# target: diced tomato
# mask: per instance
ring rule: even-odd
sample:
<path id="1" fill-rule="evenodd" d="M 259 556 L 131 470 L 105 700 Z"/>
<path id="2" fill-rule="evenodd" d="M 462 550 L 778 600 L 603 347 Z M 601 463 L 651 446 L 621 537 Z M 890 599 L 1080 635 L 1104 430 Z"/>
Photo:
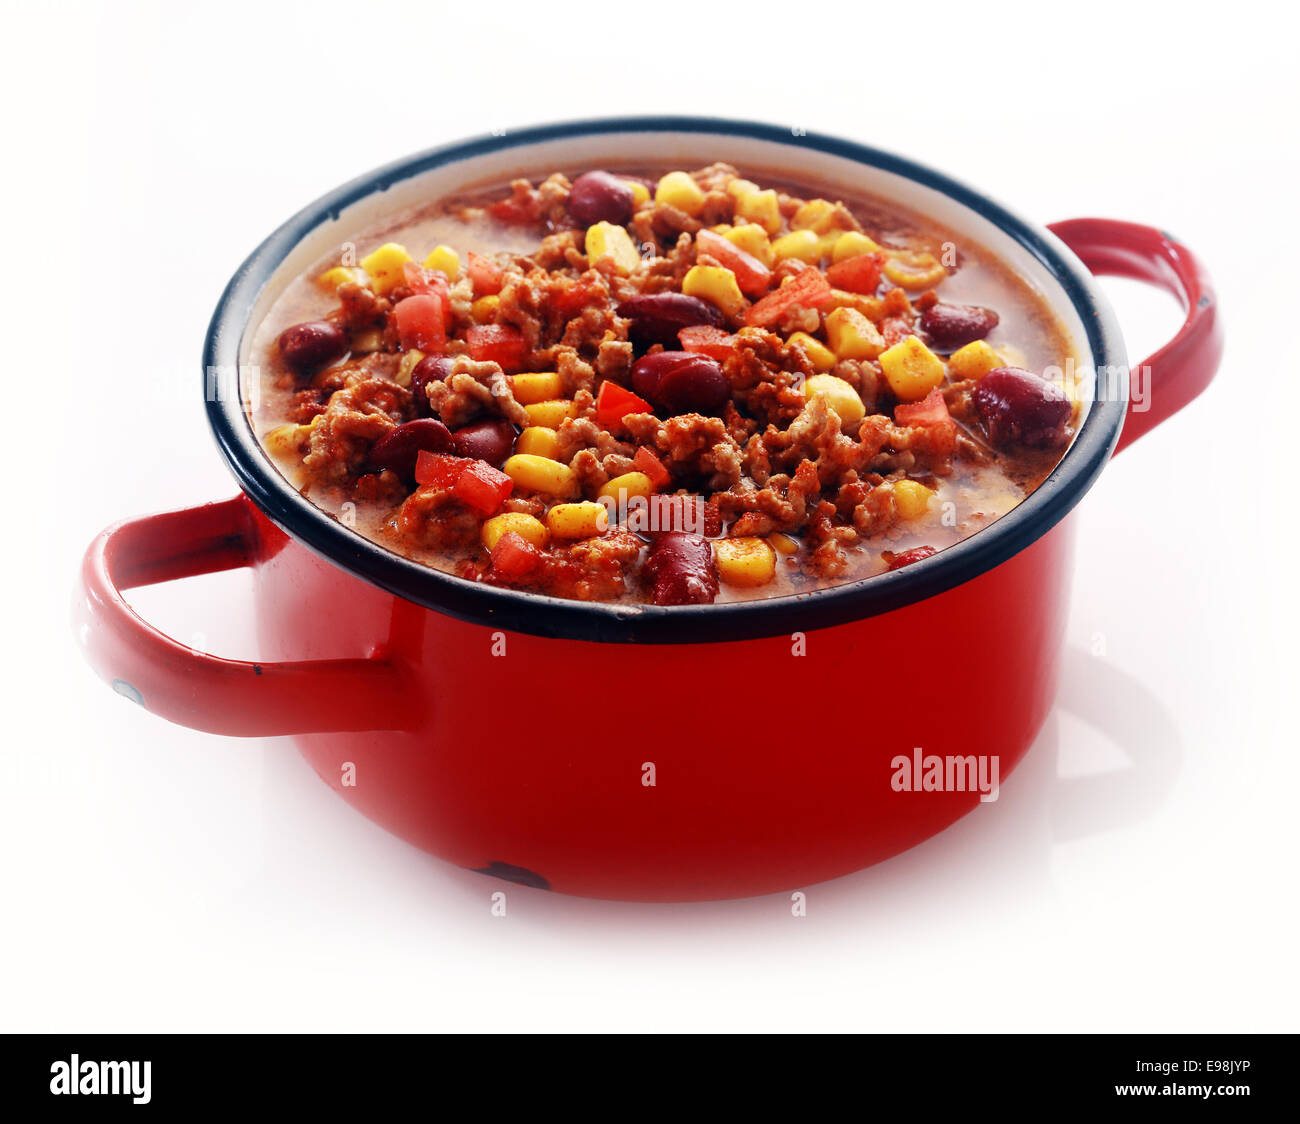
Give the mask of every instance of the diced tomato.
<path id="1" fill-rule="evenodd" d="M 894 554 L 888 560 L 888 569 L 892 571 L 933 556 L 937 553 L 935 548 L 928 546 L 922 546 Z"/>
<path id="2" fill-rule="evenodd" d="M 881 335 L 887 346 L 891 347 L 900 342 L 908 336 L 915 334 L 913 323 L 909 318 L 900 316 L 886 317 L 881 323 Z"/>
<path id="3" fill-rule="evenodd" d="M 536 223 L 540 218 L 540 206 L 537 194 L 526 181 L 517 181 L 512 187 L 512 195 L 508 198 L 497 201 L 489 207 L 489 213 L 498 220 L 509 223 Z"/>
<path id="4" fill-rule="evenodd" d="M 406 262 L 403 266 L 404 282 L 413 294 L 426 294 L 434 296 L 439 300 L 442 310 L 444 328 L 451 320 L 449 284 L 445 275 L 440 272 L 430 270 L 414 262 Z"/>
<path id="5" fill-rule="evenodd" d="M 681 329 L 677 334 L 684 350 L 699 354 L 703 354 L 719 361 L 724 360 L 734 353 L 736 339 L 734 335 L 727 333 L 721 329 L 706 325 L 696 325 Z"/>
<path id="6" fill-rule="evenodd" d="M 527 352 L 526 343 L 519 329 L 509 325 L 490 324 L 472 326 L 467 330 L 466 339 L 470 357 L 476 360 L 497 362 L 505 371 L 518 370 Z"/>
<path id="7" fill-rule="evenodd" d="M 550 305 L 568 317 L 572 317 L 589 305 L 603 302 L 608 296 L 608 285 L 599 274 L 585 274 L 575 281 L 564 279 L 550 288 Z"/>
<path id="8" fill-rule="evenodd" d="M 649 478 L 654 489 L 659 490 L 666 487 L 671 481 L 670 474 L 655 453 L 647 447 L 641 446 L 637 450 L 633 460 L 634 469 L 643 473 Z"/>
<path id="9" fill-rule="evenodd" d="M 708 229 L 701 229 L 696 236 L 697 250 L 715 259 L 726 268 L 732 271 L 742 292 L 751 297 L 761 296 L 769 287 L 772 277 L 771 271 L 760 261 L 726 238 Z"/>
<path id="10" fill-rule="evenodd" d="M 394 307 L 393 312 L 403 350 L 416 350 L 438 352 L 445 350 L 446 340 L 445 322 L 442 303 L 437 297 L 429 293 L 419 293 L 401 300 Z"/>
<path id="11" fill-rule="evenodd" d="M 472 460 L 462 471 L 451 490 L 453 495 L 479 515 L 487 516 L 495 513 L 512 491 L 513 481 L 510 476 L 482 460 Z"/>
<path id="12" fill-rule="evenodd" d="M 794 307 L 817 308 L 832 300 L 832 291 L 825 275 L 818 270 L 810 267 L 797 273 L 787 282 L 764 297 L 746 311 L 745 320 L 748 325 L 763 327 L 774 323 Z"/>
<path id="13" fill-rule="evenodd" d="M 504 284 L 504 274 L 500 267 L 485 257 L 470 251 L 468 255 L 467 273 L 473 285 L 474 292 L 477 297 L 499 294 Z"/>
<path id="14" fill-rule="evenodd" d="M 899 403 L 895 408 L 895 419 L 898 424 L 906 426 L 917 426 L 943 424 L 951 421 L 945 398 L 939 389 L 935 388 L 921 401 L 913 403 Z"/>
<path id="15" fill-rule="evenodd" d="M 504 576 L 510 578 L 519 578 L 533 571 L 541 563 L 543 556 L 542 552 L 516 532 L 507 532 L 499 538 L 492 551 L 491 556 L 493 568 Z"/>
<path id="16" fill-rule="evenodd" d="M 607 379 L 602 383 L 596 399 L 596 415 L 598 423 L 608 428 L 619 425 L 626 415 L 644 413 L 653 414 L 654 410 L 652 405 L 634 393 Z"/>
<path id="17" fill-rule="evenodd" d="M 888 256 L 880 251 L 855 256 L 829 266 L 826 275 L 829 283 L 835 288 L 862 294 L 874 294 L 879 284 L 881 272 Z"/>
<path id="18" fill-rule="evenodd" d="M 421 450 L 418 455 L 414 476 L 417 483 L 422 486 L 435 485 L 445 488 L 452 487 L 466 467 L 472 463 L 471 459 Z"/>

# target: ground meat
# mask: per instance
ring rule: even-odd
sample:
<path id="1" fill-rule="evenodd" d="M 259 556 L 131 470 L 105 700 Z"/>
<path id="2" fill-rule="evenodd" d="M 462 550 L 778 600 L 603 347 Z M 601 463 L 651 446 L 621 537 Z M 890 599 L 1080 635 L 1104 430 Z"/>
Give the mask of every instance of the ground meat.
<path id="1" fill-rule="evenodd" d="M 595 365 L 595 369 L 603 379 L 609 379 L 622 385 L 628 385 L 635 356 L 632 344 L 625 339 L 605 339 L 598 345 Z M 626 333 L 626 325 L 622 330 Z"/>
<path id="2" fill-rule="evenodd" d="M 662 421 L 649 414 L 629 415 L 622 420 L 637 444 L 650 446 L 675 479 L 685 484 L 701 483 L 710 491 L 723 490 L 735 484 L 741 477 L 742 449 L 729 434 L 723 420 L 692 413 L 681 415 Z"/>
<path id="3" fill-rule="evenodd" d="M 508 381 L 497 363 L 472 360 L 463 356 L 454 360 L 451 371 L 444 380 L 428 382 L 426 390 L 430 406 L 449 427 L 455 429 L 484 414 L 501 416 L 519 426 L 528 425 L 528 414 L 515 398 Z"/>
<path id="4" fill-rule="evenodd" d="M 386 378 L 357 368 L 344 375 L 342 387 L 332 393 L 324 410 L 312 426 L 309 450 L 302 463 L 310 476 L 320 481 L 340 483 L 362 472 L 372 444 L 406 418 L 411 401 L 409 392 Z"/>
<path id="5" fill-rule="evenodd" d="M 465 547 L 477 542 L 480 534 L 481 520 L 446 489 L 436 485 L 418 487 L 401 506 L 391 527 L 404 539 L 426 549 L 449 549 Z"/>
<path id="6" fill-rule="evenodd" d="M 339 323 L 351 332 L 382 325 L 391 307 L 390 301 L 377 295 L 369 288 L 354 282 L 346 282 L 338 287 L 337 294 L 340 302 Z"/>
<path id="7" fill-rule="evenodd" d="M 635 452 L 634 447 L 621 441 L 587 416 L 565 419 L 557 429 L 558 445 L 556 459 L 568 463 L 582 450 L 592 450 L 601 458 L 614 455 L 630 458 Z"/>

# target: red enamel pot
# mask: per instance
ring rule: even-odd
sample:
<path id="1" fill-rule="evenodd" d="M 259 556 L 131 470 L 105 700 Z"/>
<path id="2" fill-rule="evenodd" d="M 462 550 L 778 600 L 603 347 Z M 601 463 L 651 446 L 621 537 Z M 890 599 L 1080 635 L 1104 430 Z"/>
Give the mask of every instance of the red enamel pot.
<path id="1" fill-rule="evenodd" d="M 1222 351 L 1214 292 L 1197 260 L 1175 239 L 1151 227 L 1090 218 L 1040 228 L 940 173 L 846 141 L 742 122 L 656 118 L 577 122 L 475 140 L 417 155 L 348 184 L 301 211 L 260 246 L 232 279 L 214 315 L 204 355 L 206 403 L 219 446 L 243 489 L 233 500 L 123 522 L 103 532 L 86 553 L 77 630 L 92 665 L 121 693 L 169 721 L 229 736 L 291 735 L 319 775 L 357 809 L 401 838 L 458 865 L 535 886 L 592 897 L 645 900 L 715 899 L 797 888 L 878 862 L 938 832 L 981 802 L 978 790 L 909 791 L 897 782 L 904 759 L 994 760 L 1003 781 L 1028 749 L 1053 702 L 1068 598 L 1073 509 L 1113 453 L 1189 403 L 1212 379 Z M 991 247 L 1047 294 L 1097 375 L 1079 434 L 1051 478 L 1009 514 L 957 546 L 896 572 L 794 598 L 712 606 L 668 607 L 586 604 L 485 587 L 422 567 L 377 546 L 303 500 L 264 456 L 250 428 L 244 385 L 251 327 L 290 277 L 404 198 L 429 197 L 524 169 L 717 160 L 894 197 Z M 129 588 L 242 566 L 253 568 L 263 661 L 224 660 L 187 648 L 141 619 L 121 596 Z M 1175 338 L 1130 375 L 1121 338 L 1092 273 L 1132 276 L 1168 289 L 1183 303 L 1187 318 Z M 880 677 L 873 670 L 895 664 L 915 652 L 913 673 Z M 928 673 L 937 651 L 952 674 Z"/>

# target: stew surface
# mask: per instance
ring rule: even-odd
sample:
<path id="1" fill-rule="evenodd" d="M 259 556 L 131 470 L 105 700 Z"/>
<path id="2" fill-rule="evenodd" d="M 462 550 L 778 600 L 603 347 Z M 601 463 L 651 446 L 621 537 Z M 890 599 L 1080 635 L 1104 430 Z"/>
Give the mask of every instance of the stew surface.
<path id="1" fill-rule="evenodd" d="M 989 525 L 1041 483 L 1068 447 L 1079 414 L 1074 385 L 1041 373 L 1073 370 L 1074 344 L 1037 292 L 982 248 L 879 199 L 852 200 L 714 165 L 694 171 L 559 173 L 429 205 L 394 217 L 295 280 L 278 300 L 252 342 L 260 381 L 254 428 L 281 471 L 314 503 L 387 548 L 470 580 L 571 598 L 681 604 L 786 595 L 871 576 L 924 558 Z"/>

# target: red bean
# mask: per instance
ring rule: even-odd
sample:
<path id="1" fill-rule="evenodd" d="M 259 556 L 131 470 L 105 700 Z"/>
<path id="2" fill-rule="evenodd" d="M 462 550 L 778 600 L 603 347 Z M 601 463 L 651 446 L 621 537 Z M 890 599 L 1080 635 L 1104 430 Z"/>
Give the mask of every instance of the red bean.
<path id="1" fill-rule="evenodd" d="M 450 373 L 452 362 L 450 358 L 439 356 L 426 356 L 413 368 L 411 378 L 411 389 L 417 415 L 430 417 L 432 410 L 427 395 L 427 385 L 431 382 L 441 381 Z"/>
<path id="2" fill-rule="evenodd" d="M 658 536 L 651 546 L 641 572 L 648 583 L 653 603 L 662 605 L 700 604 L 713 602 L 720 590 L 710 543 L 701 536 L 683 532 L 672 532 Z"/>
<path id="3" fill-rule="evenodd" d="M 721 327 L 724 321 L 721 312 L 714 306 L 700 299 L 680 293 L 668 293 L 635 295 L 617 306 L 617 314 L 633 321 L 629 333 L 631 339 L 638 347 L 647 348 L 657 343 L 667 347 L 678 347 L 678 332 L 683 328 L 699 325 Z"/>
<path id="4" fill-rule="evenodd" d="M 515 426 L 507 420 L 498 418 L 477 422 L 456 430 L 452 435 L 453 449 L 456 455 L 484 460 L 498 469 L 513 452 L 516 436 Z"/>
<path id="5" fill-rule="evenodd" d="M 998 445 L 1019 445 L 1038 448 L 1058 447 L 1067 441 L 1067 427 L 1072 411 L 1071 403 L 1058 386 L 1028 371 L 1011 367 L 993 369 L 980 379 L 971 394 L 971 400 L 991 440 Z"/>
<path id="6" fill-rule="evenodd" d="M 291 369 L 300 374 L 310 374 L 343 357 L 349 350 L 347 337 L 339 326 L 329 321 L 309 321 L 292 326 L 281 333 L 278 344 L 282 359 Z"/>
<path id="7" fill-rule="evenodd" d="M 632 370 L 633 387 L 637 393 L 671 415 L 694 412 L 719 417 L 731 393 L 730 383 L 716 362 L 697 353 L 678 351 L 663 351 L 649 354 L 637 361 Z"/>
<path id="8" fill-rule="evenodd" d="M 632 188 L 626 183 L 604 171 L 592 171 L 580 176 L 573 182 L 566 206 L 571 217 L 581 225 L 588 226 L 603 221 L 623 226 L 631 219 L 634 207 L 634 194 Z"/>
<path id="9" fill-rule="evenodd" d="M 928 335 L 932 343 L 941 351 L 952 351 L 988 335 L 999 322 L 999 316 L 995 311 L 979 306 L 952 304 L 938 302 L 925 309 L 920 318 L 921 327 Z"/>
<path id="10" fill-rule="evenodd" d="M 452 447 L 452 434 L 442 422 L 431 418 L 421 418 L 398 426 L 377 441 L 370 451 L 369 464 L 376 471 L 389 469 L 408 482 L 413 480 L 418 454 L 422 451 L 433 453 L 448 453 Z"/>

